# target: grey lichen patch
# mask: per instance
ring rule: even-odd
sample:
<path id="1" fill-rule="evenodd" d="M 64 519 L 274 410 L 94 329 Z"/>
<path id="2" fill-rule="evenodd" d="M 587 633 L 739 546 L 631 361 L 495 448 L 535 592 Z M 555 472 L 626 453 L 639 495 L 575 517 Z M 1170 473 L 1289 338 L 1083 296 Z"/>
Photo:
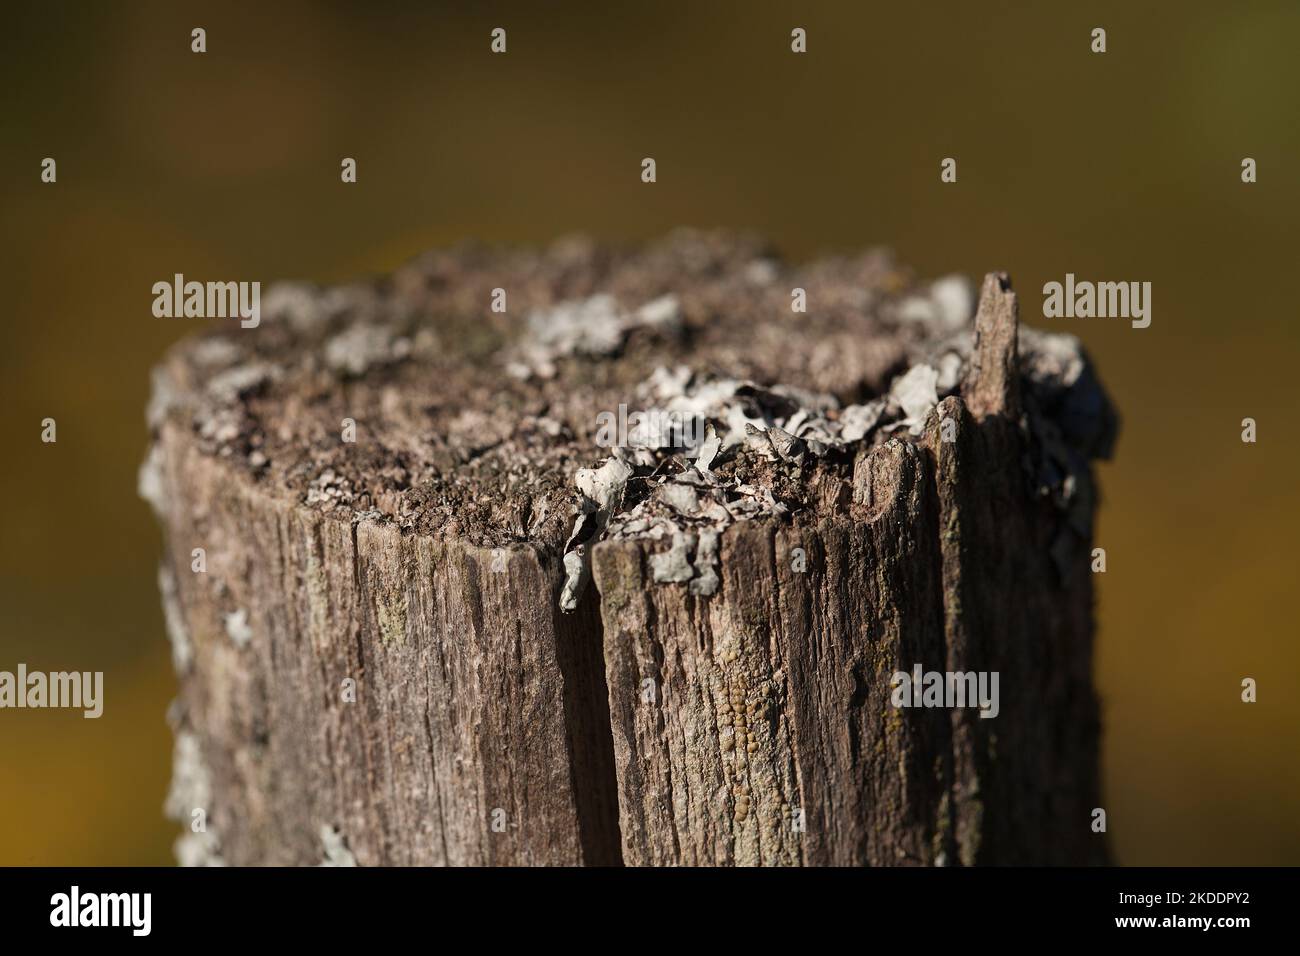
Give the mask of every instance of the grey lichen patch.
<path id="1" fill-rule="evenodd" d="M 852 405 L 845 409 L 839 418 L 841 440 L 847 443 L 855 443 L 867 436 L 880 421 L 885 409 L 885 400 L 878 400 L 867 404 Z"/>
<path id="2" fill-rule="evenodd" d="M 332 337 L 325 343 L 323 355 L 326 366 L 334 371 L 355 377 L 363 375 L 371 368 L 401 361 L 411 354 L 411 341 L 387 326 L 366 322 L 355 322 L 342 332 Z"/>
<path id="3" fill-rule="evenodd" d="M 719 534 L 715 529 L 705 528 L 696 533 L 673 529 L 671 545 L 668 550 L 649 556 L 653 580 L 660 583 L 687 583 L 691 593 L 701 597 L 715 594 L 721 582 L 718 573 L 718 556 Z"/>
<path id="4" fill-rule="evenodd" d="M 205 389 L 207 398 L 219 405 L 232 404 L 245 394 L 279 378 L 281 373 L 279 368 L 271 363 L 258 361 L 235 366 L 217 374 L 208 380 Z"/>
<path id="5" fill-rule="evenodd" d="M 165 627 L 171 648 L 174 667 L 178 674 L 183 675 L 189 670 L 193 660 L 193 651 L 188 632 L 180 607 L 175 577 L 170 567 L 164 563 L 159 565 L 158 584 L 162 599 Z"/>
<path id="6" fill-rule="evenodd" d="M 701 596 L 709 596 L 716 592 L 721 583 L 718 570 L 719 533 L 711 529 L 705 529 L 700 532 L 697 544 L 694 566 L 695 574 L 688 586 L 691 593 Z"/>
<path id="7" fill-rule="evenodd" d="M 590 561 L 589 548 L 603 533 L 610 516 L 621 504 L 628 479 L 634 470 L 629 464 L 612 456 L 597 469 L 580 469 L 575 477 L 578 497 L 578 513 L 575 517 L 573 528 L 565 547 L 564 563 L 566 579 L 561 592 L 560 605 L 565 612 L 574 610 L 590 575 Z"/>
<path id="8" fill-rule="evenodd" d="M 329 318 L 324 291 L 312 284 L 304 282 L 285 281 L 275 283 L 268 288 L 262 298 L 262 317 L 273 323 L 282 321 L 299 333 L 314 331 Z"/>
<path id="9" fill-rule="evenodd" d="M 297 335 L 313 338 L 330 326 L 357 316 L 374 316 L 378 314 L 388 314 L 391 304 L 383 290 L 370 283 L 356 283 L 340 286 L 323 288 L 312 283 L 300 281 L 280 281 L 269 286 L 263 295 L 261 308 L 263 320 L 268 327 L 284 325 Z"/>
<path id="10" fill-rule="evenodd" d="M 347 846 L 344 837 L 332 825 L 322 824 L 319 832 L 323 850 L 324 859 L 317 865 L 321 867 L 356 867 L 357 863 L 354 856 Z"/>
<path id="11" fill-rule="evenodd" d="M 252 639 L 253 633 L 248 621 L 248 613 L 246 609 L 241 608 L 224 616 L 224 625 L 227 635 L 237 647 L 245 648 Z"/>
<path id="12" fill-rule="evenodd" d="M 653 581 L 664 583 L 676 583 L 689 581 L 694 574 L 694 569 L 690 561 L 690 555 L 696 544 L 696 535 L 674 531 L 671 546 L 667 551 L 651 555 L 650 560 Z"/>
<path id="13" fill-rule="evenodd" d="M 174 742 L 172 778 L 164 805 L 164 813 L 168 818 L 182 823 L 186 830 L 173 846 L 174 853 L 180 866 L 224 866 L 220 853 L 220 842 L 212 827 L 210 818 L 212 807 L 212 791 L 210 775 L 203 759 L 198 737 L 188 731 L 177 729 Z"/>
<path id="14" fill-rule="evenodd" d="M 548 380 L 556 375 L 556 362 L 562 358 L 579 356 L 606 357 L 617 353 L 634 330 L 645 329 L 670 335 L 680 329 L 681 314 L 677 299 L 670 295 L 654 299 L 631 311 L 626 309 L 610 294 L 598 294 L 583 300 L 563 302 L 546 309 L 535 310 L 529 314 L 525 336 L 509 351 L 506 368 L 510 374 L 522 380 L 536 376 Z"/>
<path id="15" fill-rule="evenodd" d="M 196 342 L 191 352 L 194 361 L 202 367 L 211 369 L 229 368 L 244 358 L 246 352 L 238 345 L 227 338 L 219 337 L 211 337 Z"/>
<path id="16" fill-rule="evenodd" d="M 137 477 L 137 492 L 140 498 L 146 501 L 160 520 L 165 520 L 168 510 L 168 504 L 163 476 L 164 456 L 158 443 L 152 443 L 139 469 Z"/>
<path id="17" fill-rule="evenodd" d="M 912 435 L 919 435 L 928 415 L 938 402 L 937 384 L 939 376 L 937 370 L 926 364 L 918 364 L 894 382 L 890 392 L 890 399 L 901 411 L 903 418 L 892 427 L 907 427 Z"/>
<path id="18" fill-rule="evenodd" d="M 208 448 L 222 457 L 232 457 L 249 430 L 245 402 L 247 398 L 281 379 L 284 371 L 272 362 L 256 360 L 233 366 L 211 376 L 197 393 L 186 396 L 185 407 L 192 409 L 191 423 Z"/>
<path id="19" fill-rule="evenodd" d="M 686 367 L 658 368 L 638 391 L 652 421 L 705 422 L 699 448 L 679 448 L 658 436 L 643 436 L 630 447 L 618 447 L 602 467 L 618 469 L 620 494 L 602 514 L 599 526 L 588 524 L 584 544 L 600 537 L 668 541 L 668 548 L 650 556 L 653 580 L 662 583 L 687 583 L 692 594 L 712 596 L 719 586 L 718 543 L 720 534 L 735 521 L 784 515 L 807 504 L 801 497 L 810 471 L 819 467 L 844 468 L 858 447 L 868 447 L 875 433 L 906 427 L 917 432 L 936 402 L 937 370 L 921 363 L 896 380 L 889 395 L 865 404 L 842 405 L 833 395 L 782 385 L 766 387 L 753 382 L 699 374 Z M 640 484 L 635 500 L 622 509 L 624 487 L 631 482 Z M 581 566 L 566 555 L 571 581 L 576 582 Z M 593 508 L 588 502 L 580 509 L 579 522 Z M 590 498 L 580 490 L 580 502 Z M 561 600 L 567 610 L 573 601 Z"/>
<path id="20" fill-rule="evenodd" d="M 926 287 L 904 297 L 893 306 L 900 320 L 925 327 L 928 336 L 953 334 L 966 329 L 975 313 L 976 297 L 973 283 L 965 276 L 953 275 L 934 280 Z"/>
<path id="21" fill-rule="evenodd" d="M 179 404 L 179 397 L 166 370 L 161 367 L 156 367 L 151 370 L 151 387 L 149 399 L 146 408 L 146 422 L 151 432 L 156 432 L 163 424 L 171 410 Z"/>
<path id="22" fill-rule="evenodd" d="M 351 482 L 347 477 L 339 474 L 332 468 L 326 468 L 317 475 L 308 486 L 304 500 L 307 505 L 325 504 L 330 505 L 351 500 L 352 492 Z"/>

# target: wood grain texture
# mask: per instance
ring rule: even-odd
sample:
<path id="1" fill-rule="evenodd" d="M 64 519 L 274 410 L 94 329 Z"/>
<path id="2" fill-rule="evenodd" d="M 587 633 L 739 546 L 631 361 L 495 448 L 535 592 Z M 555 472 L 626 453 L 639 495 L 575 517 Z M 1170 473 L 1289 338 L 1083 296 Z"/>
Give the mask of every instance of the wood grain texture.
<path id="1" fill-rule="evenodd" d="M 555 607 L 556 569 L 525 548 L 507 553 L 504 572 L 492 572 L 493 552 L 467 544 L 406 536 L 380 523 L 324 518 L 241 485 L 219 461 L 178 451 L 168 478 L 175 577 L 192 659 L 183 680 L 180 727 L 201 739 L 208 770 L 217 787 L 208 823 L 220 835 L 220 856 L 226 863 L 297 864 L 321 862 L 321 826 L 337 829 L 360 865 L 611 863 L 618 859 L 611 768 L 598 743 L 607 735 L 598 632 L 593 612 L 562 618 Z M 189 573 L 189 544 L 207 543 L 209 573 Z M 241 647 L 229 637 L 226 619 L 240 613 L 254 637 Z M 356 682 L 356 702 L 345 702 L 342 688 L 349 677 Z M 492 830 L 494 809 L 504 810 L 504 830 Z M 606 788 L 574 783 L 605 778 Z M 183 438 L 165 431 L 164 448 Z"/>
<path id="2" fill-rule="evenodd" d="M 987 277 L 972 322 L 879 253 L 788 267 L 753 239 L 685 233 L 643 249 L 619 250 L 571 240 L 537 253 L 468 249 L 425 256 L 384 280 L 333 290 L 281 288 L 256 335 L 222 329 L 182 342 L 157 369 L 149 418 L 154 441 L 140 481 L 166 532 L 161 587 L 181 689 L 172 712 L 178 763 L 167 811 L 188 826 L 176 850 L 183 863 L 421 865 L 907 865 L 1104 862 L 1105 843 L 1088 825 L 1098 798 L 1098 707 L 1091 681 L 1091 458 L 1109 455 L 1115 419 L 1076 343 L 1023 336 L 1006 276 Z M 862 438 L 794 459 L 738 448 L 708 476 L 729 497 L 765 492 L 772 508 L 718 525 L 717 591 L 652 571 L 671 544 L 665 537 L 622 530 L 583 544 L 592 577 L 573 614 L 559 610 L 565 551 L 579 506 L 573 475 L 610 454 L 594 443 L 596 414 L 637 398 L 659 368 L 680 366 L 826 398 L 832 420 L 871 400 L 895 417 Z M 891 676 L 919 664 L 926 670 L 999 672 L 1002 710 L 990 721 L 971 708 L 902 708 L 891 705 Z M 554 348 L 537 324 L 604 293 L 623 304 L 613 346 Z M 961 374 L 912 428 L 888 395 L 903 371 L 959 358 Z M 651 509 L 666 472 L 691 467 L 672 455 L 635 470 L 620 507 Z M 789 325 L 792 286 L 817 303 L 797 330 Z M 485 311 L 495 287 L 514 297 L 509 316 Z M 673 515 L 688 532 L 714 528 L 700 515 Z M 667 295 L 677 313 L 669 324 L 655 318 Z M 205 811 L 206 832 L 188 828 L 193 809 Z M 205 549 L 206 571 L 192 571 L 192 549 Z M 356 443 L 338 438 L 344 420 L 355 423 Z"/>
<path id="3" fill-rule="evenodd" d="M 710 599 L 695 598 L 679 586 L 653 586 L 645 579 L 643 544 L 604 543 L 595 550 L 596 584 L 601 597 L 626 862 L 639 864 L 789 864 L 932 863 L 944 851 L 945 715 L 933 710 L 901 710 L 889 706 L 889 675 L 916 660 L 938 661 L 943 649 L 937 535 L 921 451 L 901 441 L 879 449 L 864 465 L 849 513 L 785 527 L 766 522 L 739 523 L 723 537 L 723 591 Z M 807 553 L 808 571 L 793 572 L 790 555 L 797 546 Z M 639 692 L 647 678 L 661 687 L 659 701 L 647 702 Z M 795 810 L 804 810 L 802 833 L 796 829 Z"/>

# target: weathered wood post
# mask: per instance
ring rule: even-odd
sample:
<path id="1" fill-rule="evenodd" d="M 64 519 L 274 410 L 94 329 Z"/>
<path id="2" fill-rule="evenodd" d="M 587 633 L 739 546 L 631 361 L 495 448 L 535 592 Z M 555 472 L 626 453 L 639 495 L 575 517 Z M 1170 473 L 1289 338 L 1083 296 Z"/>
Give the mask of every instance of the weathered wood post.
<path id="1" fill-rule="evenodd" d="M 1097 704 L 1091 681 L 1091 458 L 1110 454 L 1116 420 L 1076 341 L 1020 329 L 1007 277 L 990 274 L 978 296 L 959 278 L 916 285 L 881 252 L 790 268 L 748 239 L 686 233 L 636 251 L 565 241 L 539 253 L 468 248 L 422 257 L 381 282 L 328 290 L 285 284 L 268 291 L 256 330 L 233 325 L 181 342 L 157 369 L 149 415 L 154 441 L 140 479 L 166 530 L 160 582 L 181 690 L 172 714 L 177 742 L 169 812 L 184 823 L 182 862 L 420 864 L 936 864 L 1102 862 L 1106 848 L 1089 824 L 1099 800 Z"/>

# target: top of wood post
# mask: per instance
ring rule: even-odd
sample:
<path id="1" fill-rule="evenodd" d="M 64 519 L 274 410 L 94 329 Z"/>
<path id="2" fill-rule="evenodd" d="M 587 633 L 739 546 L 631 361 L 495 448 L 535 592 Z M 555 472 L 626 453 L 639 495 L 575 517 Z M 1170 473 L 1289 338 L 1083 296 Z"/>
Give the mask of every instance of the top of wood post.
<path id="1" fill-rule="evenodd" d="M 732 520 L 846 507 L 855 461 L 891 440 L 918 442 L 940 399 L 955 394 L 977 415 L 1005 415 L 1030 433 L 1039 419 L 1061 482 L 1090 457 L 1109 454 L 1116 419 L 1076 339 L 1017 329 L 1015 300 L 1006 273 L 989 274 L 979 297 L 964 277 L 918 282 L 884 250 L 787 265 L 759 240 L 729 234 L 680 232 L 640 247 L 609 246 L 572 238 L 535 251 L 467 246 L 425 254 L 381 279 L 332 288 L 285 282 L 266 289 L 256 329 L 229 322 L 176 345 L 156 372 L 149 424 L 190 430 L 199 452 L 225 461 L 238 479 L 341 519 L 392 523 L 409 533 L 456 536 L 490 548 L 525 543 L 571 559 L 575 576 L 589 546 L 604 536 L 691 537 L 691 553 Z M 708 578 L 676 555 L 656 570 L 666 580 Z"/>

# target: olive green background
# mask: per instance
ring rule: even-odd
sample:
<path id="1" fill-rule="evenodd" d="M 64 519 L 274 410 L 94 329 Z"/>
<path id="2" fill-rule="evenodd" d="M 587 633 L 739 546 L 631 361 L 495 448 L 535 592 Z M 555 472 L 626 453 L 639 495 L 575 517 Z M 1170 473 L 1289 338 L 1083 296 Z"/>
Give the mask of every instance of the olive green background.
<path id="1" fill-rule="evenodd" d="M 1099 581 L 1097 678 L 1105 710 L 1104 788 L 1114 855 L 1124 864 L 1300 863 L 1300 655 L 1295 610 L 1297 583 L 1297 225 L 1300 221 L 1300 6 L 1292 3 L 769 3 L 701 1 L 632 4 L 46 3 L 5 6 L 0 34 L 0 274 L 2 278 L 0 668 L 105 670 L 105 715 L 97 722 L 63 711 L 0 711 L 0 864 L 166 864 L 177 828 L 160 816 L 171 756 L 164 712 L 175 689 L 155 581 L 161 533 L 135 492 L 150 364 L 193 324 L 151 317 L 151 284 L 179 272 L 198 279 L 342 279 L 389 268 L 421 250 L 466 239 L 541 242 L 576 230 L 619 240 L 657 236 L 679 224 L 761 231 L 794 259 L 887 243 L 922 275 L 1009 269 L 1028 321 L 1081 335 L 1125 418 L 1116 460 L 1100 469 L 1105 499 L 1098 532 L 1110 569 Z M 1152 281 L 1153 325 L 1139 332 L 1123 321 L 1042 319 L 1042 284 L 1069 271 L 1082 279 Z M 508 54 L 489 54 L 489 30 L 508 28 Z M 359 184 L 339 182 L 341 157 L 359 160 Z M 1108 29 L 1109 53 L 1090 53 L 1090 29 Z M 792 27 L 808 29 L 809 53 L 789 52 Z M 1259 703 L 1240 703 L 1242 677 L 1259 680 Z M 940 184 L 939 161 L 957 158 L 959 182 Z M 657 158 L 658 183 L 639 182 L 641 157 Z M 1242 417 L 1259 420 L 1258 444 L 1240 442 Z M 58 419 L 58 444 L 39 442 L 43 417 Z M 1259 161 L 1259 183 L 1240 182 L 1242 157 Z M 190 53 L 192 27 L 207 28 L 208 53 Z M 58 160 L 57 185 L 38 180 L 43 157 Z"/>

